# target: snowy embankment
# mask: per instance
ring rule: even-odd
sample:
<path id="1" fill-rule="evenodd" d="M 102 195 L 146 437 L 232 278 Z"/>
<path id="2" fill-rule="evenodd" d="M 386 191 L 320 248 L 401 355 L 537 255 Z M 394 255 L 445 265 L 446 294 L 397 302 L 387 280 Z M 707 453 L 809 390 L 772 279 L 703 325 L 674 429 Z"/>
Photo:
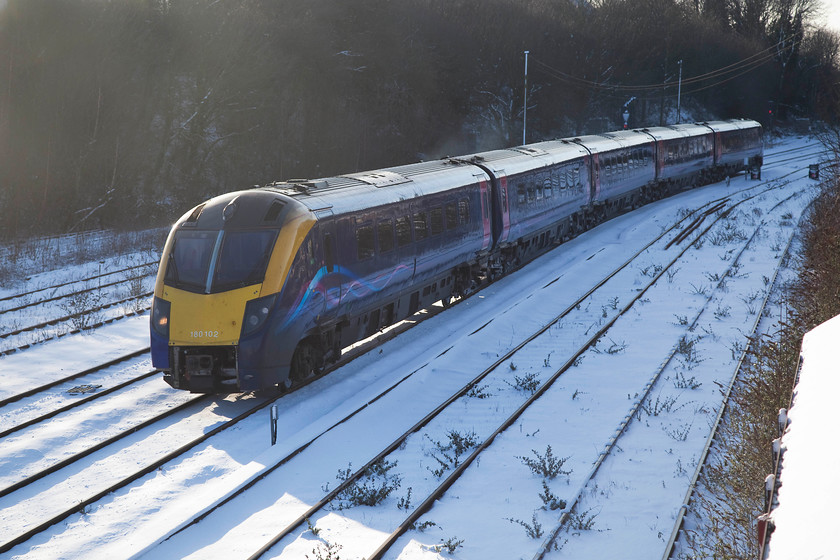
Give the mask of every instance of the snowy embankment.
<path id="1" fill-rule="evenodd" d="M 790 560 L 832 558 L 837 555 L 837 543 L 832 536 L 833 516 L 840 494 L 833 482 L 840 470 L 840 453 L 834 440 L 837 417 L 837 399 L 840 394 L 840 360 L 837 353 L 837 342 L 840 338 L 840 316 L 818 326 L 804 336 L 802 347 L 802 361 L 798 381 L 794 389 L 793 405 L 788 412 L 789 425 L 782 438 L 783 453 L 777 506 L 771 514 L 775 529 L 770 537 L 767 560 Z"/>
<path id="2" fill-rule="evenodd" d="M 619 217 L 559 247 L 538 260 L 303 389 L 280 399 L 279 438 L 271 447 L 267 411 L 221 433 L 182 457 L 11 550 L 12 558 L 111 558 L 145 554 L 145 558 L 237 558 L 249 556 L 290 519 L 316 502 L 350 464 L 358 467 L 486 366 L 560 312 L 680 218 L 707 202 L 727 197 L 743 202 L 733 214 L 722 218 L 704 242 L 641 255 L 627 273 L 550 330 L 540 347 L 511 361 L 472 398 L 460 400 L 390 457 L 399 487 L 378 506 L 335 507 L 310 519 L 311 529 L 298 530 L 264 557 L 326 558 L 331 549 L 343 558 L 367 557 L 439 479 L 440 442 L 453 432 L 481 439 L 522 402 L 524 391 L 517 380 L 528 376 L 540 383 L 590 336 L 632 301 L 629 311 L 509 429 L 501 434 L 421 520 L 387 554 L 387 558 L 532 558 L 565 509 L 547 507 L 539 493 L 549 491 L 559 503 L 576 504 L 574 516 L 549 551 L 549 558 L 621 557 L 632 549 L 634 557 L 660 558 L 720 402 L 719 384 L 729 384 L 742 349 L 798 220 L 816 191 L 804 172 L 813 156 L 765 166 L 762 184 L 780 187 L 749 201 L 739 190 L 760 184 L 739 178 L 686 192 Z M 71 368 L 106 360 L 65 349 L 76 341 L 104 357 L 146 345 L 145 320 L 128 319 L 90 334 L 43 344 L 0 360 L 0 369 L 13 390 Z M 256 485 L 247 497 L 231 501 L 197 524 L 188 526 L 191 520 L 287 454 L 407 376 L 407 380 L 340 429 L 331 430 L 299 456 Z M 533 472 L 523 458 L 546 457 L 548 447 L 564 462 L 557 477 L 547 480 Z M 589 472 L 615 431 L 630 419 L 596 473 Z M 19 450 L 6 455 L 1 441 L 0 454 L 9 470 L 27 464 Z M 636 301 L 640 290 L 679 253 L 679 260 Z M 768 151 L 768 163 L 773 153 L 814 143 L 798 138 Z M 106 429 L 111 420 L 106 417 L 86 423 L 86 430 Z M 70 487 L 55 499 L 70 499 L 86 489 Z M 159 396 L 181 395 L 160 381 Z M 11 528 L 17 521 L 0 510 L 0 523 Z M 59 416 L 52 423 L 54 430 L 70 429 Z M 242 398 L 233 396 L 215 402 L 220 407 Z M 50 492 L 46 483 L 32 492 Z"/>

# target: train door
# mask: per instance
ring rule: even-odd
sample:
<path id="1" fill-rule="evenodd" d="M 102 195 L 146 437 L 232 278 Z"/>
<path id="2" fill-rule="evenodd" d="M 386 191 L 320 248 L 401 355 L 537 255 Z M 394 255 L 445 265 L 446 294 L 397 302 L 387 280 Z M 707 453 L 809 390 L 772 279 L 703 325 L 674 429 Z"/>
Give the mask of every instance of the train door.
<path id="1" fill-rule="evenodd" d="M 323 258 L 318 276 L 320 286 L 324 293 L 325 305 L 324 313 L 328 316 L 334 315 L 341 302 L 342 282 L 342 275 L 340 271 L 339 254 L 337 250 L 337 242 L 335 222 L 331 210 L 323 210 L 316 213 L 319 225 L 319 231 Z"/>
<path id="2" fill-rule="evenodd" d="M 599 199 L 600 193 L 600 167 L 599 154 L 596 152 L 591 154 L 591 159 L 590 198 L 589 203 L 593 203 Z"/>
<path id="3" fill-rule="evenodd" d="M 482 194 L 482 206 L 485 218 L 485 233 L 487 232 L 486 226 L 490 225 L 491 240 L 492 247 L 496 247 L 500 243 L 507 241 L 510 230 L 510 214 L 508 184 L 506 173 L 503 169 L 492 169 L 477 163 L 471 162 L 483 171 L 490 179 L 490 192 L 486 191 L 487 181 L 480 175 L 476 175 Z M 488 212 L 485 203 L 489 196 L 490 207 Z M 488 240 L 485 234 L 485 242 Z"/>
<path id="4" fill-rule="evenodd" d="M 496 170 L 493 180 L 494 191 L 492 199 L 493 203 L 493 246 L 506 242 L 508 238 L 510 230 L 510 217 L 508 183 L 504 170 Z"/>
<path id="5" fill-rule="evenodd" d="M 487 180 L 479 176 L 480 199 L 481 215 L 483 227 L 483 239 L 482 250 L 487 249 L 491 246 L 493 234 L 492 228 L 491 205 L 491 190 Z"/>

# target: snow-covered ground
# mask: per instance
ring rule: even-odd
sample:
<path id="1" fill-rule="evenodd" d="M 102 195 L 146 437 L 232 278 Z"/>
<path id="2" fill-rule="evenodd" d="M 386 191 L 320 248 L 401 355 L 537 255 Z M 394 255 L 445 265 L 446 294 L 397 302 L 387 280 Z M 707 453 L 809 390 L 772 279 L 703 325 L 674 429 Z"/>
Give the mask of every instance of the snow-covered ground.
<path id="1" fill-rule="evenodd" d="M 630 309 L 509 428 L 500 434 L 433 507 L 384 556 L 388 558 L 533 558 L 564 512 L 573 514 L 548 553 L 549 558 L 661 557 L 721 399 L 719 385 L 727 385 L 799 218 L 817 191 L 807 176 L 807 164 L 819 160 L 814 140 L 796 137 L 767 150 L 762 183 L 781 187 L 744 203 L 717 224 L 703 243 L 652 249 L 480 384 L 480 390 L 461 398 L 388 457 L 394 492 L 378 506 L 329 507 L 266 553 L 265 558 L 367 558 L 447 473 L 441 462 L 443 445 L 454 433 L 480 443 L 529 396 L 523 379 L 543 384 L 588 339 L 626 306 Z M 494 361 L 564 309 L 692 209 L 722 197 L 745 200 L 739 190 L 760 184 L 740 177 L 651 204 L 599 226 L 314 383 L 280 399 L 278 444 L 270 446 L 267 410 L 212 438 L 192 451 L 12 549 L 9 558 L 246 558 L 337 484 L 341 471 L 356 469 Z M 87 334 L 50 341 L 0 359 L 0 398 L 148 345 L 146 316 L 126 319 Z M 33 431 L 0 442 L 1 475 L 29 469 L 32 462 L 55 459 Z M 49 422 L 52 441 L 82 440 L 140 413 L 130 410 L 73 423 L 61 414 Z M 29 527 L 21 497 L 13 493 L 0 499 L 0 546 Z M 196 525 L 191 520 L 322 431 L 312 446 Z M 54 488 L 47 478 L 31 486 L 27 495 L 81 501 L 96 482 Z M 184 396 L 157 379 L 160 386 L 142 398 L 113 401 L 128 409 Z M 150 458 L 185 436 L 168 425 L 144 443 Z M 247 397 L 216 398 L 195 415 L 199 424 L 225 412 Z M 535 473 L 526 459 L 537 461 L 551 455 L 564 461 L 553 479 Z M 395 389 L 337 428 L 329 428 L 391 387 Z M 105 450 L 90 460 L 122 464 Z M 598 458 L 618 429 L 619 437 L 601 463 Z M 657 273 L 676 257 L 677 263 L 648 288 Z M 554 510 L 540 494 L 554 496 Z M 6 409 L 0 407 L 0 423 L 8 420 Z M 124 462 L 142 463 L 135 454 Z M 798 150 L 776 158 L 774 152 Z"/>

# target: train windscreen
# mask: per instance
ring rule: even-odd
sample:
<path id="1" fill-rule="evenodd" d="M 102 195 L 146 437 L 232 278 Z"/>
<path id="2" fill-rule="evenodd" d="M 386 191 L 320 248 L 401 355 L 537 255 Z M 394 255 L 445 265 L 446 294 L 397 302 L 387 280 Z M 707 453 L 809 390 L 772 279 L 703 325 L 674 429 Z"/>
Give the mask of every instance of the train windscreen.
<path id="1" fill-rule="evenodd" d="M 271 230 L 249 231 L 209 231 L 181 230 L 176 233 L 173 247 L 167 265 L 164 283 L 170 286 L 197 293 L 216 293 L 262 282 L 277 232 Z"/>
<path id="2" fill-rule="evenodd" d="M 212 284 L 212 291 L 216 292 L 228 290 L 255 284 L 262 282 L 274 243 L 278 232 L 267 230 L 257 231 L 226 232 L 222 242 L 219 258 Z"/>

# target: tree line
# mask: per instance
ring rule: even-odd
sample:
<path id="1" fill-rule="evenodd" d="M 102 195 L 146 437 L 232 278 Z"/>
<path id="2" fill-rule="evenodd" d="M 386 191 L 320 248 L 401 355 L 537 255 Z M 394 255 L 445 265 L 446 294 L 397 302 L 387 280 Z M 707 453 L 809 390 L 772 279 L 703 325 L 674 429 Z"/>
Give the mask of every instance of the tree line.
<path id="1" fill-rule="evenodd" d="M 0 11 L 0 208 L 4 209 L 0 236 L 7 237 L 105 227 L 143 227 L 167 223 L 208 196 L 275 180 L 327 176 L 522 143 L 524 109 L 524 51 L 529 51 L 527 142 L 620 128 L 626 109 L 631 127 L 665 124 L 675 120 L 678 88 L 681 119 L 750 117 L 769 125 L 794 115 L 835 121 L 840 105 L 832 85 L 838 81 L 838 35 L 813 25 L 819 15 L 817 0 L 309 0 L 302 2 L 263 0 L 9 0 Z"/>

